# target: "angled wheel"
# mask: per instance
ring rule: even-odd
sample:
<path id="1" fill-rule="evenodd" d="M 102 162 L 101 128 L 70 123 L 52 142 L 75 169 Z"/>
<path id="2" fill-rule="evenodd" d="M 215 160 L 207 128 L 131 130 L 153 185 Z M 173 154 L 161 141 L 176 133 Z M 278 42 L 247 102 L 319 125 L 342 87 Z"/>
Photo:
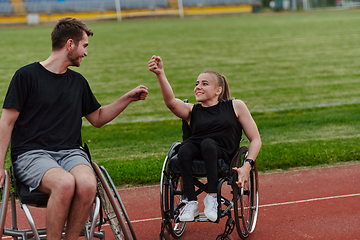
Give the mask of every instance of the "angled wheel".
<path id="1" fill-rule="evenodd" d="M 5 171 L 5 179 L 3 185 L 3 186 L 0 191 L 1 195 L 1 201 L 0 220 L 0 240 L 2 237 L 3 231 L 5 223 L 7 210 L 9 195 L 10 186 L 9 182 L 9 173 L 6 169 Z"/>
<path id="2" fill-rule="evenodd" d="M 181 211 L 184 206 L 182 202 L 183 198 L 183 184 L 181 176 L 178 174 L 172 176 L 168 168 L 169 159 L 167 155 L 163 165 L 160 186 L 160 196 L 161 210 L 163 221 L 165 225 L 166 230 L 175 238 L 179 238 L 183 235 L 186 226 L 186 222 L 179 222 L 179 216 Z"/>
<path id="3" fill-rule="evenodd" d="M 98 187 L 98 193 L 101 200 L 101 204 L 106 215 L 106 220 L 108 221 L 116 239 L 119 240 L 135 240 L 136 238 L 129 226 L 131 225 L 129 220 L 127 225 L 124 218 L 124 214 L 121 211 L 119 204 L 119 199 L 116 200 L 114 196 L 116 196 L 117 190 L 109 186 L 108 179 L 104 176 L 103 172 L 96 163 L 92 162 L 93 168 L 97 176 Z M 110 178 L 111 184 L 112 182 Z"/>
<path id="4" fill-rule="evenodd" d="M 236 226 L 240 238 L 245 239 L 255 230 L 257 220 L 258 210 L 258 178 L 257 167 L 256 162 L 249 174 L 249 180 L 244 188 L 239 188 L 235 183 L 233 186 L 234 209 Z M 247 148 L 243 148 L 245 149 L 240 149 L 239 159 L 238 164 L 242 164 L 246 157 Z"/>
<path id="5" fill-rule="evenodd" d="M 106 170 L 103 166 L 100 166 L 100 168 L 110 186 L 116 200 L 120 207 L 122 215 L 123 215 L 125 219 L 129 230 L 134 240 L 136 240 L 136 236 L 134 231 L 129 217 L 126 211 L 125 207 L 117 190 L 116 187 L 107 171 Z"/>

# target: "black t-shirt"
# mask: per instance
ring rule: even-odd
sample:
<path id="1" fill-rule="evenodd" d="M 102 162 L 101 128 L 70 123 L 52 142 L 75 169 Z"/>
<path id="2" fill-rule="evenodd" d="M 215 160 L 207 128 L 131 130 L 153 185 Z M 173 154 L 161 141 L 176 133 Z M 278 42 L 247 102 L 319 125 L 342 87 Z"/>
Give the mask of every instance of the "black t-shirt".
<path id="1" fill-rule="evenodd" d="M 202 140 L 206 138 L 210 138 L 216 141 L 218 145 L 226 154 L 228 158 L 227 160 L 230 160 L 232 156 L 236 151 L 238 149 L 241 138 L 242 132 L 242 127 L 234 111 L 232 100 L 228 100 L 217 103 L 219 104 L 209 107 L 202 107 L 201 104 L 195 104 L 192 109 L 190 125 L 191 132 L 191 136 L 184 141 L 190 141 L 196 144 L 200 144 Z"/>
<path id="2" fill-rule="evenodd" d="M 14 127 L 11 138 L 11 152 L 13 158 L 27 151 L 32 150 L 41 149 L 54 151 L 78 148 L 82 145 L 81 135 L 82 117 L 95 111 L 101 106 L 96 99 L 93 94 L 86 79 L 80 74 L 70 69 L 63 74 L 56 74 L 51 72 L 46 69 L 39 63 L 35 62 L 19 69 L 14 75 L 8 89 L 3 108 L 14 108 L 20 112 L 19 116 Z"/>

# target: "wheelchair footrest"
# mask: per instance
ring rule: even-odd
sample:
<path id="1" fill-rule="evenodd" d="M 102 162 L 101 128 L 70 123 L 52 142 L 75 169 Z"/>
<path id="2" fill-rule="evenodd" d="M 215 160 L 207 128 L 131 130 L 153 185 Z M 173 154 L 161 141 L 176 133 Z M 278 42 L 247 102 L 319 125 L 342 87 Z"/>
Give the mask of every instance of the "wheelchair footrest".
<path id="1" fill-rule="evenodd" d="M 200 215 L 194 218 L 194 222 L 210 222 L 210 221 L 205 215 L 201 214 Z"/>

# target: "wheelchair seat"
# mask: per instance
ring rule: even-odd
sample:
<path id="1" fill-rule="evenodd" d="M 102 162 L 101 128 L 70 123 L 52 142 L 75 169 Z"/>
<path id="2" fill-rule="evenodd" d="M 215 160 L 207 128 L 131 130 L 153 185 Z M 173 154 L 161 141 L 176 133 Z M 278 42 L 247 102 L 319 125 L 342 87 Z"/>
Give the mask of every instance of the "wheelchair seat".
<path id="1" fill-rule="evenodd" d="M 14 166 L 10 166 L 12 183 L 13 187 L 14 187 L 16 196 L 18 197 L 21 203 L 21 204 L 25 204 L 30 206 L 42 208 L 46 208 L 49 197 L 49 195 L 43 193 L 36 190 L 30 192 L 29 187 L 23 183 L 17 180 L 15 174 L 13 167 Z"/>
<path id="2" fill-rule="evenodd" d="M 21 204 L 25 204 L 29 206 L 35 207 L 46 208 L 48 200 L 49 200 L 49 195 L 43 193 L 36 190 L 30 192 L 29 186 L 28 186 L 16 179 L 14 168 L 13 166 L 10 166 L 10 174 L 12 182 L 12 186 L 14 187 L 16 197 L 18 197 L 21 203 Z"/>
<path id="3" fill-rule="evenodd" d="M 44 208 L 48 205 L 47 204 L 49 198 L 49 195 L 42 193 L 36 190 L 35 190 L 31 192 L 29 191 L 29 187 L 19 181 L 16 181 L 16 186 L 18 191 L 17 191 L 20 202 L 27 205 L 37 207 Z"/>

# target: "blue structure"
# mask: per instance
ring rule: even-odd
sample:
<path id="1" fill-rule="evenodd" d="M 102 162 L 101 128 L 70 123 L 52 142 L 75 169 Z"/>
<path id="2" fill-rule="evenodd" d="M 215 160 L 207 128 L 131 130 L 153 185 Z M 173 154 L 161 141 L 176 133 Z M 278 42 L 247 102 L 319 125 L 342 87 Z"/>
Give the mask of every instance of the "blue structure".
<path id="1" fill-rule="evenodd" d="M 12 13 L 13 9 L 13 5 L 10 2 L 10 0 L 0 0 L 0 14 L 5 13 L 5 14 L 9 14 Z"/>
<path id="2" fill-rule="evenodd" d="M 98 11 L 96 12 L 114 11 L 116 7 L 115 4 L 115 0 L 23 0 L 23 6 L 27 13 L 46 13 L 46 14 L 70 12 L 81 12 Z M 142 10 L 162 8 L 170 8 L 168 0 L 120 0 L 121 8 L 123 10 Z M 198 7 L 215 6 L 239 4 L 240 3 L 249 4 L 249 2 L 254 0 L 183 0 L 183 7 Z M 0 14 L 6 14 L 10 15 L 13 13 L 14 7 L 10 2 L 10 0 L 0 0 Z"/>
<path id="3" fill-rule="evenodd" d="M 28 12 L 70 12 L 93 11 L 100 11 L 115 10 L 115 0 L 24 0 L 24 6 Z M 168 7 L 168 0 L 121 0 L 121 9 L 127 10 L 134 9 L 152 9 L 156 7 Z"/>

